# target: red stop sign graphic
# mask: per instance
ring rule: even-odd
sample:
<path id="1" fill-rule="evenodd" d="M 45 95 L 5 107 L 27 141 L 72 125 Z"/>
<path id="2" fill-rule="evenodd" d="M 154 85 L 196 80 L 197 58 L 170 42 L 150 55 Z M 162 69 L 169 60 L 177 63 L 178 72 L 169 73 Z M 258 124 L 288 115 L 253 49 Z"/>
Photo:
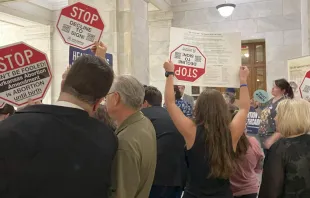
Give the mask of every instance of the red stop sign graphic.
<path id="1" fill-rule="evenodd" d="M 29 99 L 36 101 L 43 99 L 51 82 L 52 76 L 48 59 L 45 53 L 42 52 L 22 42 L 11 45 L 5 46 L 0 48 L 0 99 L 6 103 L 19 107 L 27 104 Z"/>
<path id="2" fill-rule="evenodd" d="M 174 50 L 170 53 L 170 59 L 175 65 L 175 77 L 179 80 L 191 82 L 195 81 L 205 73 L 206 62 L 206 58 L 196 46 L 186 45 L 187 44 L 182 44 L 179 46 Z"/>
<path id="3" fill-rule="evenodd" d="M 56 26 L 64 42 L 72 46 L 82 49 L 89 48 L 95 41 L 99 41 L 104 28 L 104 24 L 97 9 L 94 8 L 80 2 L 76 2 L 78 3 L 73 4 L 62 9 Z"/>
<path id="4" fill-rule="evenodd" d="M 302 98 L 308 100 L 310 99 L 310 71 L 308 71 L 305 76 L 299 88 L 300 93 Z"/>

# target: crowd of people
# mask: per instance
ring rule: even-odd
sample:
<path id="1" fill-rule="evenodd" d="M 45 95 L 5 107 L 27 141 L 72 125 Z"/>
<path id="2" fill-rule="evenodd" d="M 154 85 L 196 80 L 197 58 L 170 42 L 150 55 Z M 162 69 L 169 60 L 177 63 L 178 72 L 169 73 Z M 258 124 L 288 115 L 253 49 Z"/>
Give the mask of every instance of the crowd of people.
<path id="1" fill-rule="evenodd" d="M 272 91 L 273 97 L 267 104 L 251 104 L 247 81 L 249 76 L 249 69 L 244 66 L 240 67 L 239 75 L 240 81 L 240 94 L 237 106 L 235 102 L 234 93 L 222 93 L 214 89 L 205 89 L 196 100 L 184 93 L 185 86 L 174 84 L 174 64 L 168 61 L 163 64 L 166 78 L 165 91 L 163 95 L 156 87 L 143 85 L 135 77 L 128 75 L 116 76 L 104 57 L 107 49 L 103 43 L 96 43 L 92 49 L 96 56 L 84 55 L 78 58 L 74 63 L 62 76 L 61 91 L 58 101 L 54 105 L 39 104 L 42 102 L 30 102 L 28 106 L 15 111 L 13 107 L 6 104 L 0 111 L 0 198 L 53 198 L 57 197 L 120 198 L 257 198 L 310 198 L 310 192 L 310 121 L 310 103 L 302 99 L 295 99 L 290 84 L 284 79 L 276 80 Z M 259 141 L 247 133 L 246 129 L 248 113 L 251 105 L 254 105 L 263 120 L 259 132 Z M 261 183 L 258 175 L 262 173 Z"/>

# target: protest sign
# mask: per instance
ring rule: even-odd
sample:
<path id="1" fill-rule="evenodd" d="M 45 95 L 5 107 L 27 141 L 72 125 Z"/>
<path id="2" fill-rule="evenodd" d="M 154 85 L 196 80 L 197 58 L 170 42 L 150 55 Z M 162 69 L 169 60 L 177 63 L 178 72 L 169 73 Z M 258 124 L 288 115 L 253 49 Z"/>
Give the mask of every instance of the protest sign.
<path id="1" fill-rule="evenodd" d="M 9 104 L 19 107 L 27 104 L 29 99 L 36 101 L 43 99 L 47 91 L 51 81 L 52 75 L 50 70 L 50 66 L 46 54 L 22 42 L 6 46 L 0 48 L 0 99 L 4 101 Z"/>
<path id="2" fill-rule="evenodd" d="M 267 92 L 263 90 L 256 90 L 253 95 L 254 95 L 254 100 L 258 102 L 263 104 L 269 101 L 269 97 Z"/>
<path id="3" fill-rule="evenodd" d="M 91 49 L 84 50 L 70 46 L 69 49 L 69 65 L 72 65 L 75 60 L 80 56 L 87 54 L 90 55 L 94 55 L 94 54 L 91 50 Z M 113 55 L 108 53 L 107 52 L 105 57 L 107 61 L 112 68 L 113 65 Z"/>
<path id="4" fill-rule="evenodd" d="M 170 53 L 170 59 L 175 65 L 175 77 L 179 80 L 193 82 L 195 81 L 205 73 L 206 62 L 206 58 L 205 57 L 200 51 L 197 47 L 188 45 L 182 44 Z"/>
<path id="5" fill-rule="evenodd" d="M 306 72 L 310 70 L 310 56 L 304 56 L 306 57 L 301 57 L 293 59 L 291 59 L 287 61 L 288 67 L 288 81 L 292 87 L 293 89 L 295 99 L 296 98 L 301 97 L 299 89 L 300 85 L 303 80 L 306 73 Z"/>
<path id="6" fill-rule="evenodd" d="M 301 97 L 304 99 L 309 100 L 310 98 L 310 69 L 306 74 L 299 88 Z"/>
<path id="7" fill-rule="evenodd" d="M 175 84 L 189 85 L 194 86 L 221 87 L 232 87 L 239 88 L 240 84 L 239 75 L 239 71 L 241 63 L 240 53 L 241 49 L 241 33 L 210 33 L 199 31 L 172 27 L 170 30 L 170 41 L 169 52 L 170 60 L 174 62 L 175 66 L 175 76 L 176 80 Z"/>
<path id="8" fill-rule="evenodd" d="M 62 9 L 56 26 L 64 42 L 70 45 L 83 49 L 89 48 L 95 41 L 99 41 L 104 28 L 104 24 L 97 9 L 94 8 L 80 2 L 76 2 L 78 3 L 73 4 Z"/>
<path id="9" fill-rule="evenodd" d="M 258 132 L 261 120 L 259 116 L 254 107 L 251 107 L 247 117 L 247 132 L 251 134 L 257 134 Z"/>

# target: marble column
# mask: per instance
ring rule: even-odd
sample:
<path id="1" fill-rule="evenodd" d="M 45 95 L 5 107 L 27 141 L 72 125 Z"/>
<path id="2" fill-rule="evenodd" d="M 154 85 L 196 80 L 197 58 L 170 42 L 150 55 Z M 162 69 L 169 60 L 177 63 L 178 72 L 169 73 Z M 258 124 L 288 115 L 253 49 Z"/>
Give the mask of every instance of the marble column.
<path id="1" fill-rule="evenodd" d="M 119 74 L 128 74 L 133 76 L 137 78 L 141 83 L 149 85 L 149 53 L 148 20 L 148 4 L 143 0 L 116 0 L 117 35 L 118 63 Z"/>
<path id="2" fill-rule="evenodd" d="M 302 55 L 305 56 L 309 55 L 310 43 L 310 2 L 307 0 L 301 0 L 301 31 L 302 49 Z"/>
<path id="3" fill-rule="evenodd" d="M 170 31 L 171 26 L 173 17 L 173 12 L 169 11 L 168 12 L 162 11 L 150 11 L 149 14 L 149 39 L 150 69 L 150 85 L 157 87 L 164 94 L 165 80 L 164 71 L 162 67 L 164 61 L 168 60 L 169 56 Z M 187 91 L 191 89 L 187 88 L 184 90 Z"/>

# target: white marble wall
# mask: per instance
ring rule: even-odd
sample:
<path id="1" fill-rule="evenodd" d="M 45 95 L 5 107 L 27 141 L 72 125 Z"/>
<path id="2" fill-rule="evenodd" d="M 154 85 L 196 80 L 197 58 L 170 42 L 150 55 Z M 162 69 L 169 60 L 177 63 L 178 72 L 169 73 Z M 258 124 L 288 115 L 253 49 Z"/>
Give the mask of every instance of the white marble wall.
<path id="1" fill-rule="evenodd" d="M 287 77 L 287 59 L 298 57 L 302 55 L 301 28 L 301 11 L 300 0 L 274 0 L 270 1 L 262 0 L 251 1 L 247 0 L 242 2 L 242 4 L 238 4 L 232 16 L 226 19 L 220 16 L 215 7 L 207 7 L 203 9 L 173 12 L 172 27 L 180 27 L 210 32 L 241 32 L 243 40 L 264 39 L 266 43 L 267 79 L 267 88 L 269 91 L 275 79 L 283 77 Z M 158 31 L 154 34 L 150 33 L 154 40 L 169 41 L 169 32 L 167 28 L 163 31 Z M 162 56 L 167 55 L 167 53 L 163 53 Z"/>
<path id="2" fill-rule="evenodd" d="M 149 17 L 149 67 L 150 67 L 149 71 L 150 75 L 150 85 L 157 87 L 163 94 L 164 92 L 165 80 L 164 71 L 162 66 L 164 61 L 168 60 L 169 48 L 170 33 L 170 29 L 173 17 L 173 12 L 152 11 L 148 13 Z"/>
<path id="3" fill-rule="evenodd" d="M 118 45 L 119 65 L 119 74 L 129 74 L 137 78 L 141 83 L 145 84 L 149 84 L 149 58 L 148 54 L 149 49 L 148 26 L 148 14 L 147 16 L 148 4 L 143 0 L 133 0 L 129 1 L 117 0 L 117 27 L 118 37 L 117 41 Z"/>

